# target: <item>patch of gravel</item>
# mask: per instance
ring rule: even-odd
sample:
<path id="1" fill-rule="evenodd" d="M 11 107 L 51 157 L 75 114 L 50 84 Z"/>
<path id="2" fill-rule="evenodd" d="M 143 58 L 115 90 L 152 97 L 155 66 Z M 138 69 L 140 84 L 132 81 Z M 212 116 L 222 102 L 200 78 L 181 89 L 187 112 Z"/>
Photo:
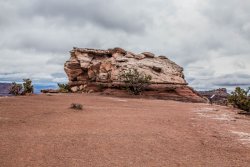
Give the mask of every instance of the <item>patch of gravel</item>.
<path id="1" fill-rule="evenodd" d="M 108 99 L 115 101 L 122 102 L 128 102 L 128 100 L 117 98 L 113 98 L 109 97 Z"/>
<path id="2" fill-rule="evenodd" d="M 208 108 L 200 108 L 193 112 L 196 112 L 199 116 L 213 119 L 223 121 L 235 121 L 235 119 L 230 115 L 226 113 L 221 113 L 219 109 L 214 108 L 210 108 L 206 107 Z"/>
<path id="3" fill-rule="evenodd" d="M 8 120 L 9 118 L 4 117 L 0 117 L 0 120 Z"/>

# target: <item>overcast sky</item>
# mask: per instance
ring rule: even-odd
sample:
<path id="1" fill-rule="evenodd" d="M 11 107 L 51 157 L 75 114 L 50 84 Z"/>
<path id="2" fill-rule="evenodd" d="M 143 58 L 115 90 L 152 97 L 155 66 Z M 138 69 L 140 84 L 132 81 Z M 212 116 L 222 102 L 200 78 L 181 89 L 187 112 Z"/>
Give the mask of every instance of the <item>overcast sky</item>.
<path id="1" fill-rule="evenodd" d="M 186 1 L 180 0 L 62 0 L 0 0 L 0 81 L 15 81 L 29 77 L 35 82 L 67 82 L 63 68 L 63 64 L 69 57 L 69 51 L 74 46 L 108 49 L 118 46 L 137 53 L 144 51 L 150 51 L 158 55 L 164 55 L 184 67 L 185 76 L 190 85 L 198 89 L 208 89 L 220 87 L 250 86 L 250 0 L 190 0 Z"/>

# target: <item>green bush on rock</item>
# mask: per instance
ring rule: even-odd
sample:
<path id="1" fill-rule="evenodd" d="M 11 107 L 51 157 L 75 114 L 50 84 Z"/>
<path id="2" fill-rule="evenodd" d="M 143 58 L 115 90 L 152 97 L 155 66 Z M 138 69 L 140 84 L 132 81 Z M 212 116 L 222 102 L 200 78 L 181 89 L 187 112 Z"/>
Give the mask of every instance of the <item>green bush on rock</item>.
<path id="1" fill-rule="evenodd" d="M 134 95 L 138 95 L 141 94 L 150 83 L 150 80 L 153 78 L 149 75 L 147 75 L 143 73 L 141 73 L 136 69 L 129 69 L 128 71 L 124 71 L 119 77 L 122 82 L 124 82 L 126 87 L 128 91 L 132 92 Z"/>
<path id="2" fill-rule="evenodd" d="M 246 90 L 243 89 L 239 87 L 237 87 L 231 94 L 228 98 L 229 103 L 233 105 L 235 107 L 245 111 L 249 113 L 250 113 L 250 97 L 249 93 L 250 91 L 250 87 Z"/>

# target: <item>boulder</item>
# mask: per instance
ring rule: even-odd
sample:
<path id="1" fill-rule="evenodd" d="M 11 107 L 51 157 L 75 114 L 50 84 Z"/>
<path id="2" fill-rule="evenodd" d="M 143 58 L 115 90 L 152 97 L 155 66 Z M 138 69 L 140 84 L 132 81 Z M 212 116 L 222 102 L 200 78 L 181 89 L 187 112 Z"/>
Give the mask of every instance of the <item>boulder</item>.
<path id="1" fill-rule="evenodd" d="M 73 93 L 78 92 L 79 89 L 78 86 L 74 86 L 70 88 L 72 89 L 71 90 Z"/>
<path id="2" fill-rule="evenodd" d="M 74 48 L 70 53 L 70 59 L 65 63 L 64 68 L 69 80 L 69 84 L 71 88 L 72 92 L 78 92 L 79 90 L 88 90 L 92 89 L 96 91 L 100 83 L 108 89 L 110 88 L 115 89 L 119 88 L 124 87 L 124 83 L 121 83 L 120 76 L 124 71 L 128 71 L 130 69 L 135 69 L 142 73 L 146 74 L 151 76 L 152 80 L 150 82 L 150 88 L 156 95 L 159 88 L 159 86 L 165 88 L 161 91 L 168 91 L 174 87 L 183 87 L 183 89 L 178 88 L 179 92 L 182 92 L 183 96 L 191 96 L 193 91 L 188 87 L 186 87 L 187 83 L 184 78 L 183 68 L 178 65 L 164 56 L 155 57 L 153 53 L 148 52 L 144 52 L 140 54 L 136 54 L 125 50 L 121 48 L 117 48 L 105 50 L 84 48 Z M 193 97 L 200 97 L 194 93 L 193 93 Z M 82 85 L 87 85 L 89 88 L 84 87 L 84 89 Z M 96 85 L 96 87 L 91 87 L 88 85 Z"/>
<path id="3" fill-rule="evenodd" d="M 44 89 L 40 91 L 42 92 L 40 93 L 60 93 L 60 91 L 59 90 L 49 89 Z"/>
<path id="4" fill-rule="evenodd" d="M 143 52 L 143 54 L 135 54 L 120 48 L 111 49 L 107 50 L 103 50 L 83 48 L 74 48 L 71 52 L 71 57 L 65 64 L 64 68 L 69 80 L 72 85 L 77 85 L 83 81 L 90 82 L 109 82 L 107 83 L 119 82 L 119 75 L 124 71 L 134 68 L 141 72 L 152 76 L 151 82 L 157 84 L 168 84 L 187 85 L 186 81 L 185 81 L 183 72 L 183 68 L 179 66 L 175 63 L 168 59 L 164 57 L 154 57 L 154 54 L 149 52 Z"/>
<path id="5" fill-rule="evenodd" d="M 144 55 L 148 58 L 154 58 L 156 56 L 152 53 L 148 52 L 143 52 L 142 54 Z"/>
<path id="6" fill-rule="evenodd" d="M 121 58 L 124 56 L 124 55 L 120 53 L 115 53 L 111 55 L 113 56 L 112 57 L 116 58 L 114 59 Z"/>
<path id="7" fill-rule="evenodd" d="M 113 48 L 115 49 L 110 49 L 108 50 L 112 53 L 119 53 L 123 55 L 125 55 L 127 51 L 124 50 L 124 49 L 117 47 Z"/>
<path id="8" fill-rule="evenodd" d="M 107 73 L 99 73 L 97 80 L 98 81 L 103 82 L 107 82 L 109 78 L 109 74 Z"/>
<path id="9" fill-rule="evenodd" d="M 129 58 L 133 58 L 137 55 L 131 52 L 127 52 L 127 55 L 126 53 L 125 57 Z"/>
<path id="10" fill-rule="evenodd" d="M 158 58 L 163 59 L 169 59 L 165 56 L 161 56 L 163 55 L 159 56 L 158 57 Z"/>
<path id="11" fill-rule="evenodd" d="M 135 59 L 141 60 L 145 58 L 146 56 L 143 54 L 137 54 L 136 56 L 135 54 Z"/>

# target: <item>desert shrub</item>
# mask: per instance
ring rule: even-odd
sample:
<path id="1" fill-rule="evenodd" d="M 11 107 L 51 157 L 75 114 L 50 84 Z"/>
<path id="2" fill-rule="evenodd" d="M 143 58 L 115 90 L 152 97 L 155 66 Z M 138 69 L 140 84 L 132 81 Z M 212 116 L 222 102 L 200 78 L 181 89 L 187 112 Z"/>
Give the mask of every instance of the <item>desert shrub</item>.
<path id="1" fill-rule="evenodd" d="M 59 91 L 59 92 L 64 93 L 72 92 L 71 91 L 70 86 L 67 84 L 62 84 L 58 83 Z"/>
<path id="2" fill-rule="evenodd" d="M 103 84 L 99 84 L 97 85 L 98 91 L 103 91 L 105 87 Z"/>
<path id="3" fill-rule="evenodd" d="M 18 84 L 15 82 L 13 82 L 9 90 L 9 94 L 11 94 L 17 96 L 22 94 L 23 87 L 22 84 Z"/>
<path id="4" fill-rule="evenodd" d="M 78 110 L 82 110 L 83 106 L 81 104 L 73 103 L 72 103 L 70 107 L 71 109 Z"/>
<path id="5" fill-rule="evenodd" d="M 128 91 L 132 92 L 134 95 L 138 95 L 141 94 L 150 83 L 150 80 L 153 78 L 149 75 L 147 75 L 143 73 L 141 73 L 136 69 L 129 69 L 128 71 L 124 71 L 119 77 L 122 82 L 124 82 L 126 87 Z"/>
<path id="6" fill-rule="evenodd" d="M 23 79 L 23 83 L 24 81 L 23 85 L 24 91 L 23 89 L 23 94 L 29 93 L 33 93 L 34 92 L 34 88 L 32 84 L 32 81 L 29 79 Z"/>
<path id="7" fill-rule="evenodd" d="M 250 112 L 250 98 L 249 94 L 250 88 L 249 88 L 246 90 L 243 89 L 239 87 L 237 87 L 231 94 L 228 98 L 228 102 L 234 106 L 234 107 L 238 108 L 247 112 Z"/>
<path id="8" fill-rule="evenodd" d="M 32 86 L 32 81 L 29 79 L 23 79 L 23 84 L 18 84 L 15 82 L 13 82 L 10 88 L 9 93 L 10 94 L 17 96 L 18 95 L 24 95 L 28 93 L 33 93 L 34 91 L 33 84 Z"/>

